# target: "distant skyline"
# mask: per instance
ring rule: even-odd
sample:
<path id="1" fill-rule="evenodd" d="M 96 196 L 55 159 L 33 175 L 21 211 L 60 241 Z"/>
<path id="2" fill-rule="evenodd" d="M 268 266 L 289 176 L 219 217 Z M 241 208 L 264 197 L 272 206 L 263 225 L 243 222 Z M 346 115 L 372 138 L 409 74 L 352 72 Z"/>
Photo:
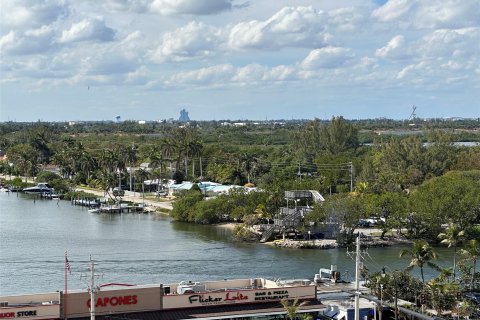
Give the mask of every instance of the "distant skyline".
<path id="1" fill-rule="evenodd" d="M 355 119 L 379 118 L 408 119 L 415 104 L 419 118 L 480 117 L 480 0 L 295 0 L 103 0 L 10 0 L 0 2 L 0 121 L 37 121 L 114 120 L 117 114 L 124 120 L 143 120 L 178 119 L 181 109 L 187 109 L 191 120 L 329 119 L 333 116 Z"/>

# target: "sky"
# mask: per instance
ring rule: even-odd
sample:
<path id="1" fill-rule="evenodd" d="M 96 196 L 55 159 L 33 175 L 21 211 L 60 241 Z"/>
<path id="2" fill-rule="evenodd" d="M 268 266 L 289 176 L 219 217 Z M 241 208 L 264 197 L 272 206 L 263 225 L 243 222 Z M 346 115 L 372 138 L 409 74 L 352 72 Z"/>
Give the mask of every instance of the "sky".
<path id="1" fill-rule="evenodd" d="M 122 120 L 148 120 L 177 119 L 184 107 L 192 120 L 228 120 L 327 119 L 336 116 L 352 119 L 382 118 L 408 119 L 414 105 L 419 118 L 480 117 L 480 0 L 152 0 L 0 0 L 0 121 L 53 121 L 114 120 L 118 114 Z"/>

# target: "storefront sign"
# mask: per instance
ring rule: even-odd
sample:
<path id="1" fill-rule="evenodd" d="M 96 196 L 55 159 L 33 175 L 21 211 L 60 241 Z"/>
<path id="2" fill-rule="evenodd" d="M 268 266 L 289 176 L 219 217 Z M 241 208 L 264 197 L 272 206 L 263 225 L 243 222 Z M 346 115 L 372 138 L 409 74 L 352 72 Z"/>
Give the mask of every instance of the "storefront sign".
<path id="1" fill-rule="evenodd" d="M 137 295 L 128 295 L 124 296 L 102 297 L 100 297 L 96 300 L 95 307 L 112 307 L 124 305 L 134 305 L 138 303 Z M 87 305 L 90 309 L 91 305 L 91 300 L 90 298 L 87 302 Z"/>
<path id="2" fill-rule="evenodd" d="M 238 301 L 242 301 L 249 300 L 249 296 L 243 293 L 237 292 L 227 292 L 224 296 L 220 297 L 212 297 L 211 295 L 203 294 L 199 294 L 191 295 L 189 296 L 189 300 L 190 304 L 194 303 L 207 304 L 231 303 L 234 303 Z"/>
<path id="3" fill-rule="evenodd" d="M 273 290 L 251 291 L 247 291 L 241 292 L 241 291 L 221 293 L 212 293 L 196 294 L 188 295 L 188 300 L 190 304 L 212 305 L 219 304 L 231 304 L 245 302 L 243 303 L 250 302 L 273 301 L 289 298 L 289 294 L 288 290 L 280 289 L 282 290 Z"/>
<path id="4" fill-rule="evenodd" d="M 0 313 L 0 319 L 16 318 L 31 317 L 36 317 L 37 315 L 37 310 L 30 310 L 26 311 L 17 311 L 16 313 L 14 312 L 8 312 Z"/>
<path id="5" fill-rule="evenodd" d="M 288 290 L 277 290 L 273 291 L 265 291 L 255 292 L 255 296 L 254 301 L 258 301 L 279 300 L 289 298 L 289 294 Z"/>

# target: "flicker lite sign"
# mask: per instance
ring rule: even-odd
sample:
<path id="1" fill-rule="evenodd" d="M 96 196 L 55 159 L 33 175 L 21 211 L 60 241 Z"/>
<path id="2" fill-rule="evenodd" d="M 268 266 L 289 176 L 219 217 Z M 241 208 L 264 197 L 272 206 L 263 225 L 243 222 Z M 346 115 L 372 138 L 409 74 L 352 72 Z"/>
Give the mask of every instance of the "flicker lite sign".
<path id="1" fill-rule="evenodd" d="M 288 290 L 281 289 L 283 290 L 273 290 L 251 291 L 238 291 L 234 292 L 218 293 L 213 293 L 193 294 L 188 296 L 188 300 L 191 306 L 197 304 L 203 305 L 210 305 L 227 304 L 244 303 L 259 302 L 276 301 L 289 298 L 289 294 Z"/>

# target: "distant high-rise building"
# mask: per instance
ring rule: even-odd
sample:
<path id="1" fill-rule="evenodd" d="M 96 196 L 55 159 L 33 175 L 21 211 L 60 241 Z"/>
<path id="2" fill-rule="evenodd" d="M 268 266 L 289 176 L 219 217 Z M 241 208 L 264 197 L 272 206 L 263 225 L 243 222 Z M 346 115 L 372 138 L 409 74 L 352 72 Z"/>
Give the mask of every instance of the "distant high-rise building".
<path id="1" fill-rule="evenodd" d="M 188 112 L 184 109 L 183 108 L 180 112 L 180 114 L 179 121 L 182 122 L 189 122 L 190 120 L 189 115 L 188 117 Z"/>

